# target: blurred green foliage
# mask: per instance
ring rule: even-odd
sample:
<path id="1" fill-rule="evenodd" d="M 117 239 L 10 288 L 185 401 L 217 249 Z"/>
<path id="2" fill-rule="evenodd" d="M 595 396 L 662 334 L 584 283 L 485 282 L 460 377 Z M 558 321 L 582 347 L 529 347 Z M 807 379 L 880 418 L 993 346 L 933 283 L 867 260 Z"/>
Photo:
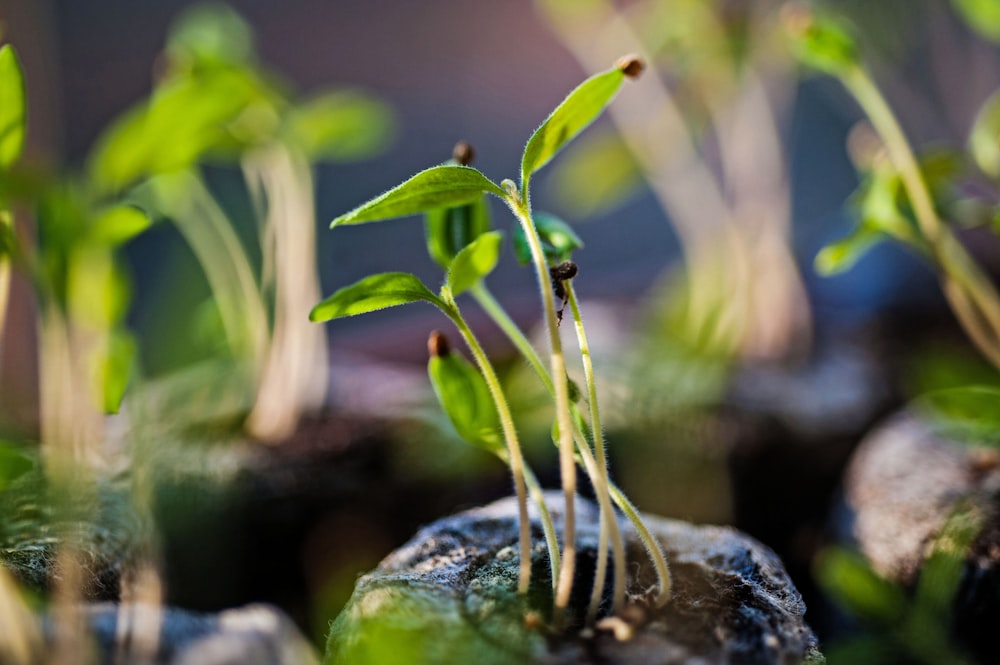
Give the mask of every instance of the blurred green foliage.
<path id="1" fill-rule="evenodd" d="M 921 568 L 914 588 L 910 589 L 882 577 L 873 571 L 861 555 L 842 548 L 827 548 L 815 558 L 815 577 L 826 595 L 843 610 L 860 622 L 862 629 L 846 640 L 825 646 L 824 652 L 830 665 L 908 663 L 928 665 L 958 665 L 972 662 L 954 642 L 955 608 L 960 587 L 969 565 L 970 548 L 984 525 L 984 517 L 971 508 L 959 505 L 948 519 L 935 539 Z"/>

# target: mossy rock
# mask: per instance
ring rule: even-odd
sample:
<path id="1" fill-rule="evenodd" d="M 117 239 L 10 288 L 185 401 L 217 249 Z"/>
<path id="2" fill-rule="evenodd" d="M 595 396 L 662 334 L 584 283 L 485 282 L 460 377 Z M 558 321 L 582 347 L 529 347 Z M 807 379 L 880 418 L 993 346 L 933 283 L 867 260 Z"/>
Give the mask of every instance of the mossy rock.
<path id="1" fill-rule="evenodd" d="M 533 589 L 526 599 L 515 594 L 518 572 L 516 504 L 511 498 L 440 520 L 420 531 L 412 540 L 388 556 L 375 571 L 360 578 L 349 604 L 331 626 L 325 662 L 381 665 L 433 663 L 538 664 L 601 663 L 797 664 L 808 661 L 822 662 L 815 636 L 804 621 L 805 606 L 777 557 L 762 544 L 730 528 L 692 525 L 679 521 L 647 517 L 647 524 L 664 547 L 673 572 L 673 596 L 666 606 L 655 610 L 650 603 L 656 579 L 636 534 L 627 523 L 621 522 L 627 545 L 629 610 L 626 618 L 631 635 L 627 640 L 611 631 L 585 628 L 582 619 L 597 551 L 598 517 L 595 505 L 578 499 L 578 562 L 569 629 L 555 633 L 546 628 L 551 597 L 547 556 L 539 524 L 531 524 L 536 544 L 532 551 Z M 545 495 L 559 531 L 562 513 L 562 494 Z"/>

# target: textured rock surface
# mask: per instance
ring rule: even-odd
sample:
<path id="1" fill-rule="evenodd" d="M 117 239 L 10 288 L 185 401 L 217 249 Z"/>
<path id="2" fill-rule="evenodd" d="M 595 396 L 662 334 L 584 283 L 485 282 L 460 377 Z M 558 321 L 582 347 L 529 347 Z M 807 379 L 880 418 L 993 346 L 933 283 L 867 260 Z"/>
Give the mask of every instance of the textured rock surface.
<path id="1" fill-rule="evenodd" d="M 98 658 L 95 662 L 122 665 L 307 665 L 318 663 L 317 655 L 292 622 L 277 609 L 264 605 L 251 605 L 214 614 L 200 614 L 177 609 L 141 605 L 125 607 L 110 603 L 82 607 L 88 631 L 97 648 Z M 50 620 L 46 632 L 51 641 L 55 628 Z"/>
<path id="2" fill-rule="evenodd" d="M 674 576 L 674 596 L 662 610 L 650 610 L 645 602 L 656 581 L 635 533 L 623 523 L 627 540 L 630 577 L 628 584 L 640 625 L 632 639 L 620 642 L 611 632 L 582 633 L 578 628 L 554 637 L 524 617 L 544 614 L 551 601 L 547 558 L 539 525 L 533 522 L 535 546 L 533 551 L 534 589 L 525 602 L 515 596 L 518 563 L 516 509 L 513 500 L 507 499 L 435 522 L 359 580 L 351 601 L 331 627 L 327 656 L 328 663 L 543 663 L 547 665 L 578 663 L 666 664 L 673 663 L 723 664 L 799 663 L 819 656 L 814 635 L 803 620 L 805 606 L 774 553 L 733 529 L 692 525 L 672 520 L 648 518 L 648 525 L 665 548 Z M 589 502 L 579 501 L 578 570 L 572 605 L 580 609 L 585 605 L 597 547 L 597 509 Z M 560 529 L 562 494 L 550 493 L 546 498 Z"/>
<path id="3" fill-rule="evenodd" d="M 995 631 L 1000 622 L 1000 450 L 959 444 L 942 434 L 926 420 L 914 413 L 904 412 L 887 421 L 860 444 L 845 475 L 845 498 L 850 509 L 845 529 L 878 573 L 908 585 L 914 582 L 935 538 L 960 503 L 973 509 L 985 522 L 971 549 L 962 581 L 956 593 L 954 620 L 958 636 L 978 653 L 993 654 L 988 662 L 995 662 L 996 650 Z"/>

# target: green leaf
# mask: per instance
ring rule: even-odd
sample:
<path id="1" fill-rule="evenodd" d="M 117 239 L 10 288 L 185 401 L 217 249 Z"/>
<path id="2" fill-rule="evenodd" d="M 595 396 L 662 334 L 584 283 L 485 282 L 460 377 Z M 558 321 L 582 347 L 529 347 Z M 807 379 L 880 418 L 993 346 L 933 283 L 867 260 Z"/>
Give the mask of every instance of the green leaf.
<path id="1" fill-rule="evenodd" d="M 103 409 L 105 413 L 118 413 L 132 372 L 133 364 L 137 355 L 137 346 L 134 338 L 124 330 L 116 330 L 111 335 L 106 355 L 98 368 L 98 387 L 103 399 Z"/>
<path id="2" fill-rule="evenodd" d="M 931 392 L 915 401 L 914 407 L 928 418 L 939 431 L 958 442 L 976 445 L 988 445 L 1000 447 L 1000 387 L 985 385 L 974 385 L 955 388 L 949 388 Z"/>
<path id="3" fill-rule="evenodd" d="M 499 257 L 502 239 L 502 234 L 498 231 L 491 231 L 480 236 L 461 250 L 450 264 L 446 279 L 446 284 L 451 291 L 453 296 L 458 296 L 493 271 L 497 264 Z"/>
<path id="4" fill-rule="evenodd" d="M 824 13 L 813 13 L 803 2 L 786 6 L 782 14 L 783 23 L 790 41 L 792 53 L 804 64 L 825 73 L 835 76 L 843 75 L 858 64 L 859 56 L 856 43 L 851 31 L 845 23 Z"/>
<path id="5" fill-rule="evenodd" d="M 947 618 L 951 613 L 955 599 L 970 553 L 970 548 L 984 526 L 984 517 L 969 506 L 960 505 L 949 517 L 934 541 L 931 551 L 922 566 L 915 594 L 916 610 L 939 620 Z"/>
<path id="6" fill-rule="evenodd" d="M 840 548 L 829 548 L 822 551 L 815 560 L 816 571 L 815 576 L 817 581 L 826 594 L 838 604 L 862 618 L 879 622 L 885 625 L 891 624 L 901 618 L 905 610 L 906 604 L 905 596 L 900 588 L 875 573 L 859 554 Z"/>
<path id="7" fill-rule="evenodd" d="M 643 184 L 639 168 L 631 153 L 615 131 L 592 131 L 573 144 L 565 158 L 558 164 L 547 183 L 561 206 L 575 217 L 583 218 L 616 209 L 639 191 Z"/>
<path id="8" fill-rule="evenodd" d="M 497 411 L 487 385 L 479 370 L 457 353 L 449 352 L 442 355 L 433 355 L 428 361 L 428 373 L 436 397 L 458 434 L 468 443 L 500 455 L 504 454 L 504 445 L 500 435 L 500 423 Z"/>
<path id="9" fill-rule="evenodd" d="M 878 243 L 882 237 L 880 233 L 861 227 L 846 237 L 828 244 L 818 253 L 814 260 L 814 267 L 817 273 L 823 276 L 832 276 L 846 271 L 853 267 L 871 247 Z"/>
<path id="10" fill-rule="evenodd" d="M 310 320 L 316 322 L 362 314 L 394 306 L 420 301 L 428 302 L 444 310 L 446 305 L 413 274 L 399 272 L 390 272 L 370 276 L 341 289 L 314 307 L 310 313 Z"/>
<path id="11" fill-rule="evenodd" d="M 351 161 L 372 156 L 382 151 L 388 145 L 394 130 L 394 116 L 384 103 L 365 93 L 353 90 L 344 90 L 325 94 L 305 102 L 290 111 L 286 123 L 287 131 L 312 160 Z"/>
<path id="12" fill-rule="evenodd" d="M 90 239 L 107 246 L 117 246 L 123 244 L 148 229 L 151 224 L 150 218 L 142 211 L 137 208 L 126 205 L 119 205 L 110 208 L 101 213 L 95 220 L 90 230 Z"/>
<path id="13" fill-rule="evenodd" d="M 1000 42 L 1000 4 L 995 0 L 952 0 L 952 4 L 968 25 L 978 32 L 982 36 L 995 42 Z"/>
<path id="14" fill-rule="evenodd" d="M 115 261 L 110 248 L 92 243 L 79 242 L 68 250 L 65 282 L 66 302 L 73 320 L 78 324 L 90 326 L 97 330 L 103 330 L 121 321 L 126 314 L 131 296 L 131 283 L 123 270 Z"/>
<path id="15" fill-rule="evenodd" d="M 454 207 L 432 209 L 425 214 L 425 238 L 430 256 L 442 269 L 447 269 L 457 253 L 492 227 L 488 203 L 484 194 L 470 204 Z"/>
<path id="16" fill-rule="evenodd" d="M 0 48 L 0 168 L 5 169 L 10 167 L 20 156 L 23 151 L 26 135 L 27 112 L 26 91 L 23 73 L 17 54 L 13 47 L 8 44 Z"/>
<path id="17" fill-rule="evenodd" d="M 90 174 L 99 186 L 109 190 L 120 189 L 145 176 L 173 172 L 189 167 L 208 155 L 233 157 L 233 149 L 265 141 L 279 126 L 275 106 L 278 102 L 274 92 L 252 73 L 240 70 L 222 69 L 170 81 L 158 88 L 148 104 L 140 105 L 126 112 L 100 136 L 89 158 Z"/>
<path id="18" fill-rule="evenodd" d="M 175 64 L 220 65 L 236 65 L 250 62 L 254 55 L 254 38 L 252 29 L 239 13 L 226 5 L 219 3 L 203 3 L 194 6 L 184 12 L 171 27 L 167 42 L 167 54 Z"/>
<path id="19" fill-rule="evenodd" d="M 535 131 L 529 140 L 523 153 L 521 169 L 521 189 L 525 193 L 531 175 L 543 167 L 572 139 L 595 120 L 615 96 L 625 78 L 625 74 L 621 69 L 616 67 L 587 79 L 571 92 Z"/>
<path id="20" fill-rule="evenodd" d="M 1000 179 L 1000 89 L 991 95 L 980 108 L 974 121 L 968 140 L 968 147 L 973 160 L 982 172 L 995 179 Z"/>
<path id="21" fill-rule="evenodd" d="M 36 469 L 38 465 L 36 460 L 32 457 L 20 446 L 0 439 L 0 494 L 8 489 L 12 483 L 20 477 Z"/>
<path id="22" fill-rule="evenodd" d="M 451 207 L 472 203 L 484 193 L 491 193 L 502 198 L 507 194 L 477 170 L 469 167 L 454 165 L 440 165 L 420 172 L 401 184 L 334 220 L 330 228 L 340 225 L 365 223 L 423 213 L 436 208 Z"/>
<path id="23" fill-rule="evenodd" d="M 570 225 L 554 215 L 539 211 L 532 214 L 535 226 L 541 240 L 544 254 L 549 262 L 560 262 L 570 260 L 573 251 L 584 246 L 582 239 L 574 232 Z M 514 227 L 512 242 L 517 259 L 522 264 L 527 264 L 531 262 L 531 250 L 523 227 L 519 224 Z"/>

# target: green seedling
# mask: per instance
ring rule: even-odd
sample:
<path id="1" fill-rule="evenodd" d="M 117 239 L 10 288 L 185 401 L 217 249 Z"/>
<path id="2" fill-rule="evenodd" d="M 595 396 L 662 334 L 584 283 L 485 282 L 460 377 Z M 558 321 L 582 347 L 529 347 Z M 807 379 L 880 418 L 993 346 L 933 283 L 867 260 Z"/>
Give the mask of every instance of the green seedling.
<path id="1" fill-rule="evenodd" d="M 320 405 L 326 385 L 325 341 L 321 331 L 306 322 L 306 315 L 320 295 L 316 266 L 301 257 L 315 254 L 315 223 L 312 163 L 359 160 L 383 149 L 391 129 L 391 115 L 381 102 L 355 89 L 328 90 L 299 99 L 290 95 L 284 82 L 257 61 L 251 27 L 233 10 L 221 4 L 193 6 L 172 27 L 163 55 L 161 75 L 149 99 L 133 106 L 104 131 L 88 160 L 88 174 L 99 189 L 110 196 L 124 192 L 138 199 L 157 216 L 170 220 L 196 255 L 212 295 L 211 307 L 228 354 L 224 361 L 235 365 L 233 387 L 249 435 L 274 442 L 292 433 L 302 412 Z M 242 219 L 228 212 L 206 178 L 203 166 L 213 164 L 241 169 L 251 213 L 246 216 L 257 236 L 249 251 L 240 233 Z"/>
<path id="2" fill-rule="evenodd" d="M 570 281 L 576 272 L 567 263 L 570 254 L 581 242 L 566 225 L 531 211 L 530 178 L 609 105 L 625 79 L 637 75 L 643 66 L 637 57 L 625 57 L 611 69 L 585 80 L 555 109 L 530 138 L 522 156 L 519 185 L 508 179 L 497 184 L 469 165 L 472 149 L 460 143 L 451 162 L 422 171 L 403 183 L 334 220 L 331 227 L 371 222 L 424 213 L 430 254 L 446 271 L 444 283 L 436 293 L 410 273 L 383 273 L 366 278 L 333 294 L 314 308 L 310 318 L 319 322 L 422 300 L 437 307 L 454 323 L 473 355 L 478 372 L 448 349 L 440 335 L 432 336 L 429 370 L 434 388 L 457 431 L 470 442 L 503 457 L 511 468 L 520 512 L 520 556 L 519 593 L 527 593 L 530 583 L 530 534 L 527 516 L 527 492 L 535 483 L 523 459 L 518 436 L 505 395 L 491 363 L 463 317 L 455 298 L 469 291 L 511 339 L 554 397 L 556 416 L 552 435 L 558 446 L 566 510 L 561 554 L 557 551 L 543 505 L 539 506 L 549 546 L 555 593 L 555 621 L 558 626 L 569 602 L 575 563 L 575 526 L 576 462 L 581 461 L 590 476 L 601 508 L 602 549 L 609 540 L 616 559 L 614 611 L 619 611 L 624 599 L 624 554 L 610 502 L 616 502 L 637 527 L 653 559 L 661 582 L 657 605 L 669 599 L 669 573 L 661 551 L 624 495 L 608 481 L 593 374 L 579 310 Z M 490 230 L 485 195 L 497 196 L 510 209 L 518 223 L 515 244 L 535 269 L 548 336 L 550 361 L 547 369 L 527 339 L 485 287 L 484 279 L 494 270 L 499 256 L 501 235 Z M 569 304 L 580 336 L 591 409 L 589 428 L 574 405 L 559 333 L 559 310 Z M 596 616 L 606 567 L 605 551 L 599 564 L 589 615 Z M 594 452 L 587 439 L 588 431 L 594 438 Z"/>
<path id="3" fill-rule="evenodd" d="M 836 18 L 815 12 L 802 3 L 792 3 L 783 8 L 782 18 L 793 50 L 804 64 L 838 79 L 861 107 L 881 144 L 873 155 L 866 153 L 862 165 L 864 183 L 857 197 L 861 213 L 859 226 L 852 235 L 824 249 L 817 258 L 816 264 L 821 273 L 831 274 L 848 268 L 879 239 L 892 238 L 924 257 L 935 267 L 944 293 L 957 317 L 976 347 L 995 366 L 1000 367 L 1000 295 L 988 277 L 969 255 L 942 214 L 945 204 L 936 198 L 928 162 L 919 160 L 894 113 L 876 83 L 848 26 Z M 988 133 L 996 146 L 998 133 L 985 128 L 995 116 L 987 108 L 980 116 L 982 124 L 973 130 L 973 154 L 987 174 L 996 168 L 982 137 Z"/>

